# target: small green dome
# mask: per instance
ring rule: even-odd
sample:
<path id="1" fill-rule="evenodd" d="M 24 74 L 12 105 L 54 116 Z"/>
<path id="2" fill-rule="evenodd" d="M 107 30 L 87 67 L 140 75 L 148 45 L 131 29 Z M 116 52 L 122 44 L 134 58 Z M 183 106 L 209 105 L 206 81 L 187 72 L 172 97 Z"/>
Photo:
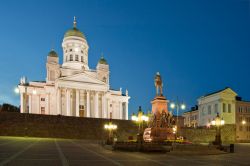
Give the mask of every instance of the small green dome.
<path id="1" fill-rule="evenodd" d="M 57 53 L 53 50 L 51 50 L 48 55 L 48 56 L 53 57 L 58 57 Z"/>
<path id="2" fill-rule="evenodd" d="M 108 64 L 106 60 L 106 58 L 105 60 L 103 56 L 102 56 L 98 63 L 100 64 L 104 64 L 107 65 Z"/>
<path id="3" fill-rule="evenodd" d="M 65 33 L 64 38 L 71 36 L 73 36 L 80 37 L 85 39 L 85 37 L 83 33 L 75 27 L 71 29 L 70 29 Z"/>

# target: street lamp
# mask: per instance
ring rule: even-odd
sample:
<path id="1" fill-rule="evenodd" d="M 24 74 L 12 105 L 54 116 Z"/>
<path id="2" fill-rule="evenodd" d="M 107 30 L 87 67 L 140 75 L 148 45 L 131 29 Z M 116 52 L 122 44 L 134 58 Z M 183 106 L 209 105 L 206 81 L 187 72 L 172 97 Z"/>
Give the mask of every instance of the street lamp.
<path id="1" fill-rule="evenodd" d="M 186 105 L 183 103 L 179 103 L 178 98 L 176 103 L 173 103 L 175 102 L 170 103 L 170 107 L 172 110 L 176 108 L 177 115 L 176 122 L 175 134 L 177 135 L 178 127 L 178 123 L 179 109 L 184 110 L 186 109 Z"/>
<path id="2" fill-rule="evenodd" d="M 215 119 L 211 122 L 211 125 L 216 126 L 216 134 L 214 144 L 217 145 L 221 145 L 222 142 L 221 137 L 221 125 L 222 127 L 225 123 L 225 122 L 222 117 L 221 119 L 218 112 L 217 115 Z"/>
<path id="3" fill-rule="evenodd" d="M 117 125 L 113 124 L 112 124 L 111 120 L 109 123 L 104 125 L 104 129 L 108 131 L 109 133 L 108 137 L 107 144 L 112 144 L 113 142 L 113 131 L 117 129 Z"/>
<path id="4" fill-rule="evenodd" d="M 133 122 L 134 121 L 138 123 L 138 128 L 137 141 L 138 141 L 142 142 L 143 138 L 143 132 L 142 134 L 143 130 L 143 124 L 144 122 L 148 122 L 149 118 L 148 116 L 144 115 L 143 111 L 142 110 L 140 105 L 139 108 L 137 115 L 133 113 L 131 118 Z"/>

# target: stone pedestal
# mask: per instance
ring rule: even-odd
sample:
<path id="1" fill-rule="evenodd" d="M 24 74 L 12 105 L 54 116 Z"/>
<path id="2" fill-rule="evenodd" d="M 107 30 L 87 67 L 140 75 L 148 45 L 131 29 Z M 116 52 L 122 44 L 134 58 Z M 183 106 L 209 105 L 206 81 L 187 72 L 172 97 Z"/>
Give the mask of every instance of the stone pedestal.
<path id="1" fill-rule="evenodd" d="M 144 140 L 147 141 L 155 141 L 160 142 L 166 140 L 171 140 L 175 139 L 175 136 L 173 132 L 172 117 L 173 116 L 169 114 L 168 109 L 168 100 L 162 95 L 158 96 L 157 96 L 151 101 L 152 107 L 152 112 L 153 116 L 149 123 L 151 124 L 149 128 L 145 129 L 144 134 Z"/>
<path id="2" fill-rule="evenodd" d="M 163 96 L 157 96 L 151 101 L 152 107 L 152 113 L 154 113 L 154 114 L 159 116 L 162 112 L 163 111 L 167 113 L 168 113 L 168 105 L 167 107 L 168 103 L 168 100 Z"/>

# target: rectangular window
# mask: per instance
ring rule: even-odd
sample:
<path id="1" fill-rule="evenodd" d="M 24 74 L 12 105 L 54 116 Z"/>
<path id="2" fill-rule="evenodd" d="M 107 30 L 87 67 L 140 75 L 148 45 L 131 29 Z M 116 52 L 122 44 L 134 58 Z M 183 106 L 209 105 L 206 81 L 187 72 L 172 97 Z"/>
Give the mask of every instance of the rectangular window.
<path id="1" fill-rule="evenodd" d="M 228 113 L 231 113 L 231 104 L 228 104 Z"/>
<path id="2" fill-rule="evenodd" d="M 83 56 L 81 56 L 81 62 L 83 62 Z"/>
<path id="3" fill-rule="evenodd" d="M 226 112 L 226 105 L 227 104 L 223 103 L 223 112 Z"/>
<path id="4" fill-rule="evenodd" d="M 239 126 L 239 131 L 242 131 L 242 126 Z"/>
<path id="5" fill-rule="evenodd" d="M 214 107 L 214 113 L 218 113 L 218 104 L 215 104 Z"/>
<path id="6" fill-rule="evenodd" d="M 45 112 L 45 107 L 41 107 L 41 114 L 43 114 L 44 116 Z"/>
<path id="7" fill-rule="evenodd" d="M 80 60 L 78 59 L 78 55 L 75 55 L 75 61 L 76 61 Z"/>
<path id="8" fill-rule="evenodd" d="M 208 108 L 208 115 L 211 115 L 211 105 L 209 105 Z"/>
<path id="9" fill-rule="evenodd" d="M 45 101 L 45 98 L 41 98 L 41 101 Z"/>
<path id="10" fill-rule="evenodd" d="M 73 61 L 73 55 L 70 55 L 70 61 Z"/>

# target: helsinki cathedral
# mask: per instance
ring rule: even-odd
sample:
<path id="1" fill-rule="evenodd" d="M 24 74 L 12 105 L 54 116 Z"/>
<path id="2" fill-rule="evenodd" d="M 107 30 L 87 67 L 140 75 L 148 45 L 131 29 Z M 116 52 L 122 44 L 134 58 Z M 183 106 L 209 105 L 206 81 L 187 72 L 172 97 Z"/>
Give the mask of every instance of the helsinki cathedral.
<path id="1" fill-rule="evenodd" d="M 55 50 L 51 50 L 48 54 L 47 58 L 46 67 L 47 74 L 46 81 L 33 81 L 27 82 L 25 78 L 21 78 L 19 86 L 18 84 L 20 96 L 21 113 L 43 114 L 50 115 L 58 115 L 82 117 L 104 118 L 121 119 L 128 119 L 128 105 L 130 97 L 129 98 L 127 89 L 124 95 L 121 90 L 114 90 L 110 89 L 109 79 L 110 75 L 109 66 L 103 55 L 97 63 L 96 69 L 90 69 L 88 65 L 88 51 L 89 47 L 85 36 L 76 26 L 76 19 L 74 19 L 73 28 L 68 30 L 64 35 L 62 44 L 63 52 L 63 65 L 59 64 L 59 57 Z"/>

